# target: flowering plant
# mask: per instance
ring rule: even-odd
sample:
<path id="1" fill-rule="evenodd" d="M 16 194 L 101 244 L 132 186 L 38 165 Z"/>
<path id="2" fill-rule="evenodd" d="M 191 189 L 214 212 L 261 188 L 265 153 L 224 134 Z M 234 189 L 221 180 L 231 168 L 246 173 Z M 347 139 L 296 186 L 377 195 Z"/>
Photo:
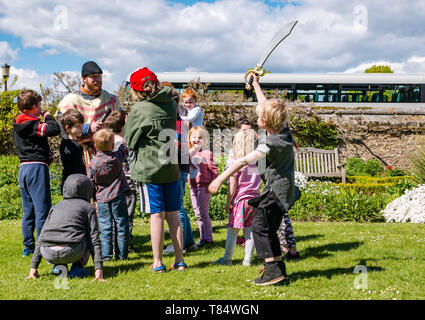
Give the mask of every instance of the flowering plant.
<path id="1" fill-rule="evenodd" d="M 387 222 L 404 222 L 421 223 L 425 223 L 425 185 L 419 185 L 418 187 L 410 190 L 406 190 L 405 194 L 388 204 L 382 212 Z"/>
<path id="2" fill-rule="evenodd" d="M 308 186 L 308 182 L 307 177 L 300 172 L 295 171 L 294 180 L 295 180 L 295 184 L 298 188 L 303 189 L 307 188 Z"/>

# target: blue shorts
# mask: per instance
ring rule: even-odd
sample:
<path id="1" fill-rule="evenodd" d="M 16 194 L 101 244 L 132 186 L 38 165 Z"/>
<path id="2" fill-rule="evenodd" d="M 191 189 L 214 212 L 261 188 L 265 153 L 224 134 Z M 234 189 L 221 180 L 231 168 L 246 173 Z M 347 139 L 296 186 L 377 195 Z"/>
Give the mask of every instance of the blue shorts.
<path id="1" fill-rule="evenodd" d="M 180 203 L 181 183 L 179 179 L 178 181 L 170 183 L 164 184 L 140 184 L 138 189 L 140 198 L 141 212 L 153 214 L 158 213 L 163 211 L 167 212 L 176 211 L 180 208 Z"/>

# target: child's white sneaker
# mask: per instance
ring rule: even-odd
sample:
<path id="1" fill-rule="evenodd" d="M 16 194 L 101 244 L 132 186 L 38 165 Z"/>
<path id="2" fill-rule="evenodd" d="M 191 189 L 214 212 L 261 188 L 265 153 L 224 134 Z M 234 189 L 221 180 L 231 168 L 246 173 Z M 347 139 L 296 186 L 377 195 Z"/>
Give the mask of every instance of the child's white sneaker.
<path id="1" fill-rule="evenodd" d="M 251 261 L 249 261 L 243 260 L 242 263 L 243 266 L 251 266 Z"/>

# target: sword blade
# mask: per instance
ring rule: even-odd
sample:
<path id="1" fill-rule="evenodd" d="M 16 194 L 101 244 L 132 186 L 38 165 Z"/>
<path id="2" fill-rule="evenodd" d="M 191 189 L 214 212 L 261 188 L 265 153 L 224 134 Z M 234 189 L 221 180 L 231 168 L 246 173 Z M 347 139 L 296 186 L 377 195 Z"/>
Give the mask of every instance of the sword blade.
<path id="1" fill-rule="evenodd" d="M 265 62 L 276 47 L 287 37 L 288 37 L 291 32 L 297 23 L 299 21 L 295 21 L 286 25 L 276 33 L 276 34 L 270 42 L 267 47 L 262 56 L 257 64 L 257 66 L 261 69 Z"/>

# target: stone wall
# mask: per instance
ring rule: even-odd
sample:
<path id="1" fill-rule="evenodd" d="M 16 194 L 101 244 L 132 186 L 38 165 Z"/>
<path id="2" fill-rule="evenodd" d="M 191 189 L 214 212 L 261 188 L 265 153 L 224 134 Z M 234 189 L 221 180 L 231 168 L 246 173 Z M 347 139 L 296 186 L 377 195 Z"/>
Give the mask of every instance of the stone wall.
<path id="1" fill-rule="evenodd" d="M 321 118 L 334 121 L 340 130 L 343 142 L 340 147 L 342 159 L 346 159 L 350 157 L 358 157 L 364 160 L 375 158 L 379 160 L 383 166 L 390 166 L 405 169 L 409 169 L 409 157 L 418 147 L 420 140 L 425 136 L 425 109 L 422 111 L 417 111 L 405 109 L 372 109 L 358 110 L 354 109 L 338 110 L 327 110 L 318 108 L 316 111 Z"/>
<path id="2" fill-rule="evenodd" d="M 407 105 L 388 106 L 381 104 L 375 107 L 347 106 L 330 107 L 325 105 L 311 105 L 305 106 L 312 108 L 323 120 L 335 122 L 338 126 L 343 143 L 339 146 L 341 156 L 343 161 L 350 157 L 358 157 L 364 160 L 375 158 L 379 160 L 384 167 L 390 166 L 402 169 L 409 169 L 408 156 L 418 148 L 419 142 L 425 135 L 425 106 L 415 104 Z M 256 122 L 255 104 L 249 103 L 242 106 L 226 106 L 218 103 L 204 108 L 205 116 L 205 124 L 210 128 L 231 128 L 236 126 L 239 119 L 246 118 Z"/>

